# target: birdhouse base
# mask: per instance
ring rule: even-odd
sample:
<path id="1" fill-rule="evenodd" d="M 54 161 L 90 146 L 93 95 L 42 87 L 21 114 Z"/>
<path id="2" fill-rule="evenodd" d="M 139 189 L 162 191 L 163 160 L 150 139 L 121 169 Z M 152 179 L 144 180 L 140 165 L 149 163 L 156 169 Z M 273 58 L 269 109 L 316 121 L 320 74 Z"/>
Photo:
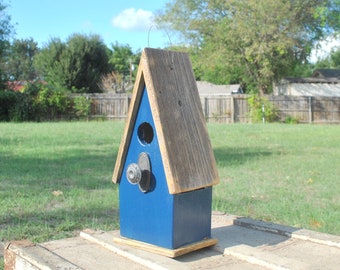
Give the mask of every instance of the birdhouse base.
<path id="1" fill-rule="evenodd" d="M 192 252 L 197 250 L 215 245 L 219 242 L 216 238 L 210 238 L 183 246 L 176 249 L 169 249 L 165 248 L 139 241 L 120 236 L 118 237 L 114 237 L 113 240 L 114 242 L 119 244 L 128 245 L 132 247 L 144 250 L 153 253 L 161 255 L 168 257 L 173 258 Z"/>

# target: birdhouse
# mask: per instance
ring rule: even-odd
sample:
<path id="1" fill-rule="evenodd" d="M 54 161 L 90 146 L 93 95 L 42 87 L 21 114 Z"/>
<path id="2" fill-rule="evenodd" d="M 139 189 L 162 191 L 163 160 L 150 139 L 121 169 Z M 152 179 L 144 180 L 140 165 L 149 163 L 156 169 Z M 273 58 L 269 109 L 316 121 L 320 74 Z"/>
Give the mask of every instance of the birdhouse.
<path id="1" fill-rule="evenodd" d="M 196 83 L 188 55 L 185 53 L 145 48 L 142 53 L 139 67 L 131 99 L 127 121 L 118 153 L 113 175 L 113 183 L 119 183 L 120 240 L 142 248 L 153 247 L 153 251 L 173 257 L 201 248 L 216 244 L 217 240 L 211 238 L 211 218 L 212 186 L 219 182 L 216 164 L 206 126 Z"/>

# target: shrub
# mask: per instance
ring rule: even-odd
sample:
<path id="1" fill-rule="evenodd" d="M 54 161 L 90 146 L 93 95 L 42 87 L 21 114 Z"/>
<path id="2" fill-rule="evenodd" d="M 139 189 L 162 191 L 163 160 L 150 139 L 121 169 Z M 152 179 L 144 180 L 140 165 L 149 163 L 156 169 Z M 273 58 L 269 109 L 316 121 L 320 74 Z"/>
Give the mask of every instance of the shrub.
<path id="1" fill-rule="evenodd" d="M 53 119 L 62 117 L 62 116 L 67 114 L 70 109 L 71 103 L 70 98 L 67 94 L 63 89 L 57 89 L 59 90 L 54 90 L 48 100 L 51 112 L 51 116 Z"/>
<path id="2" fill-rule="evenodd" d="M 289 124 L 298 124 L 299 122 L 300 121 L 296 118 L 291 116 L 287 116 L 285 119 L 284 123 Z"/>
<path id="3" fill-rule="evenodd" d="M 60 118 L 66 116 L 71 110 L 71 99 L 68 94 L 66 90 L 62 88 L 56 88 L 49 85 L 40 85 L 40 90 L 36 97 L 35 96 L 36 116 L 37 120 L 52 120 Z"/>
<path id="4" fill-rule="evenodd" d="M 10 116 L 11 110 L 15 105 L 17 100 L 17 95 L 14 91 L 8 90 L 0 90 L 0 121 L 10 121 L 11 119 L 11 114 Z"/>
<path id="5" fill-rule="evenodd" d="M 10 109 L 10 120 L 13 121 L 19 121 L 17 122 L 26 121 L 31 121 L 35 120 L 36 112 L 36 107 L 34 101 L 39 91 L 39 88 L 35 85 L 31 83 L 30 83 L 25 86 L 25 87 L 23 92 L 15 92 L 16 96 L 16 101 L 14 105 Z"/>
<path id="6" fill-rule="evenodd" d="M 37 109 L 37 113 L 36 117 L 39 122 L 40 120 L 50 118 L 50 113 L 49 98 L 51 95 L 52 94 L 52 90 L 48 87 L 46 86 L 42 86 L 38 94 L 35 99 L 35 105 Z"/>
<path id="7" fill-rule="evenodd" d="M 15 121 L 19 122 L 24 121 L 33 121 L 52 120 L 59 119 L 67 115 L 71 117 L 73 113 L 72 108 L 72 103 L 67 91 L 61 88 L 57 89 L 51 86 L 38 83 L 28 83 L 22 92 L 4 91 L 0 91 L 0 121 Z"/>
<path id="8" fill-rule="evenodd" d="M 66 119 L 71 119 L 75 117 L 80 118 L 88 118 L 91 107 L 91 100 L 84 96 L 71 96 L 70 91 L 63 88 L 41 83 L 27 83 L 27 84 L 22 92 L 16 92 L 9 90 L 0 90 L 0 121 L 14 121 L 18 122 L 27 121 L 40 121 Z"/>
<path id="9" fill-rule="evenodd" d="M 74 104 L 75 105 L 73 105 L 76 116 L 80 118 L 88 118 L 89 114 L 90 114 L 91 104 L 91 100 L 85 96 L 75 96 L 73 100 Z"/>
<path id="10" fill-rule="evenodd" d="M 247 100 L 250 108 L 250 112 L 249 112 L 251 119 L 253 123 L 261 122 L 264 116 L 264 118 L 266 122 L 273 122 L 277 121 L 278 117 L 278 113 L 273 104 L 266 98 L 262 96 L 257 95 L 253 95 Z"/>

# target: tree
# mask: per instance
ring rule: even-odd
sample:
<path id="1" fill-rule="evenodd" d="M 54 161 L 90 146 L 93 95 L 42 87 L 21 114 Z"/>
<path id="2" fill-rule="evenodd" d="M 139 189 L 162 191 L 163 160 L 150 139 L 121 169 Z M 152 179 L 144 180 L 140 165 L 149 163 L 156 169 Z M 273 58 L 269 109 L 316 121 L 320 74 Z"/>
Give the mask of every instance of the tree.
<path id="1" fill-rule="evenodd" d="M 52 39 L 44 49 L 36 56 L 35 65 L 46 81 L 53 84 L 67 89 L 74 92 L 100 92 L 98 85 L 98 83 L 103 75 L 109 72 L 108 53 L 107 48 L 99 36 L 95 35 L 88 36 L 79 34 L 74 34 L 69 37 L 66 43 L 57 38 Z"/>
<path id="2" fill-rule="evenodd" d="M 31 38 L 29 39 L 20 39 L 22 40 L 15 39 L 9 48 L 4 72 L 6 73 L 6 77 L 12 80 L 17 80 L 32 81 L 37 78 L 37 74 L 33 65 L 33 60 L 38 51 L 37 43 Z"/>
<path id="3" fill-rule="evenodd" d="M 176 0 L 168 3 L 165 10 L 157 15 L 156 19 L 159 27 L 166 27 L 182 34 L 185 44 L 190 44 L 190 50 L 201 57 L 196 57 L 197 62 L 193 64 L 198 68 L 202 77 L 213 70 L 217 76 L 214 80 L 221 80 L 219 76 L 227 77 L 229 81 L 240 79 L 239 83 L 244 83 L 248 88 L 253 88 L 263 94 L 270 92 L 273 83 L 289 73 L 296 64 L 306 61 L 315 43 L 334 31 L 339 29 L 339 0 L 298 0 L 294 1 L 278 0 L 231 0 L 227 1 L 221 0 Z"/>
<path id="4" fill-rule="evenodd" d="M 66 71 L 61 63 L 63 58 L 63 54 L 66 49 L 66 44 L 62 42 L 59 38 L 52 38 L 46 47 L 40 50 L 40 51 L 36 56 L 34 60 L 34 64 L 40 76 L 46 81 L 52 84 L 64 86 L 66 84 L 64 76 L 66 76 Z"/>
<path id="5" fill-rule="evenodd" d="M 315 68 L 318 69 L 328 68 L 335 69 L 340 69 L 340 47 L 339 47 L 332 50 L 331 51 L 327 56 L 323 58 L 318 60 L 315 64 Z"/>
<path id="6" fill-rule="evenodd" d="M 337 50 L 332 51 L 330 56 L 332 64 L 332 68 L 340 69 L 340 47 L 336 49 Z"/>
<path id="7" fill-rule="evenodd" d="M 135 69 L 136 71 L 135 67 L 139 62 L 140 57 L 141 53 L 136 53 L 135 55 L 132 51 L 131 47 L 128 45 L 121 45 L 117 43 L 111 45 L 112 47 L 112 53 L 111 53 L 109 62 L 112 66 L 112 70 L 114 71 L 116 75 L 120 75 L 124 78 L 128 77 L 130 82 L 132 82 L 133 72 Z"/>
<path id="8" fill-rule="evenodd" d="M 137 52 L 135 55 L 132 51 L 131 47 L 128 45 L 120 45 L 117 41 L 115 44 L 111 44 L 112 49 L 110 52 L 109 62 L 111 66 L 112 72 L 103 77 L 101 83 L 100 82 L 101 87 L 106 89 L 107 91 L 112 90 L 116 92 L 125 92 L 131 90 L 133 86 L 134 76 L 137 70 L 136 67 L 139 62 L 141 53 Z"/>
<path id="9" fill-rule="evenodd" d="M 134 55 L 130 46 L 128 45 L 119 45 L 117 42 L 116 44 L 112 44 L 112 53 L 111 53 L 109 61 L 112 66 L 112 69 L 117 73 L 121 74 L 125 76 L 129 76 L 130 75 L 131 65 L 134 60 Z"/>
<path id="10" fill-rule="evenodd" d="M 3 66 L 5 62 L 5 57 L 10 43 L 9 40 L 10 36 L 13 31 L 13 26 L 11 23 L 11 18 L 6 12 L 6 10 L 7 6 L 2 2 L 4 1 L 0 0 L 0 89 L 3 89 L 6 79 L 3 72 Z"/>
<path id="11" fill-rule="evenodd" d="M 111 92 L 122 93 L 127 92 L 125 91 L 130 89 L 125 89 L 128 87 L 127 82 L 125 82 L 122 74 L 118 73 L 115 73 L 114 71 L 110 73 L 109 73 L 102 77 L 102 78 L 98 85 L 103 92 Z"/>

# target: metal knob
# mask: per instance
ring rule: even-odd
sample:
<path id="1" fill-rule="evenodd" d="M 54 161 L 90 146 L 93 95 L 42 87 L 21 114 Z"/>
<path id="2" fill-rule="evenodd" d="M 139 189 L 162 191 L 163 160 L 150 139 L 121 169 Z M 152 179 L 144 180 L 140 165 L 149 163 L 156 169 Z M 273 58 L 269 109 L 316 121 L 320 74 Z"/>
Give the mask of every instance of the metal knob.
<path id="1" fill-rule="evenodd" d="M 140 181 L 142 177 L 142 171 L 138 164 L 134 163 L 133 163 L 128 166 L 126 173 L 128 181 L 132 184 L 138 184 Z"/>
<path id="2" fill-rule="evenodd" d="M 151 185 L 151 170 L 150 161 L 147 153 L 143 152 L 139 154 L 138 160 L 138 164 L 134 163 L 129 164 L 126 171 L 126 175 L 127 179 L 130 183 L 134 185 L 139 184 L 139 188 L 141 192 L 146 193 L 150 191 Z"/>

